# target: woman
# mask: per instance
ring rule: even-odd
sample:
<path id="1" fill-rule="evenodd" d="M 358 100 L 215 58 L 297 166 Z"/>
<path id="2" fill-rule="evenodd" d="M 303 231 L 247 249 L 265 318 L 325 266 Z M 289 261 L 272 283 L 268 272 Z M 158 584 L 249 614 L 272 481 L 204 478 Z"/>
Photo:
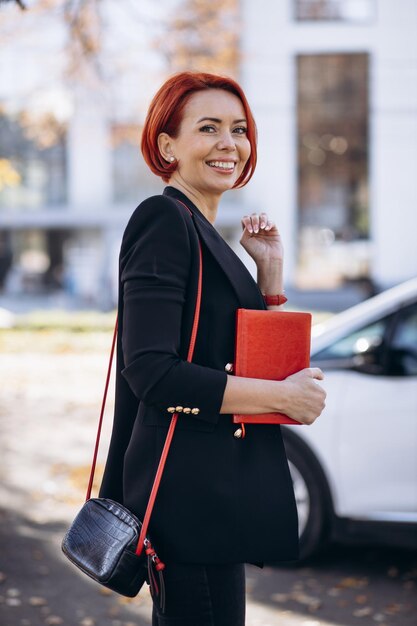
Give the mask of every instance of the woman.
<path id="1" fill-rule="evenodd" d="M 312 423 L 324 407 L 325 392 L 315 381 L 324 377 L 318 368 L 308 368 L 280 382 L 240 378 L 227 373 L 234 354 L 235 313 L 237 308 L 266 309 L 264 295 L 282 295 L 283 250 L 279 232 L 265 212 L 242 217 L 242 244 L 258 267 L 258 284 L 213 227 L 222 193 L 248 183 L 256 164 L 256 127 L 242 89 L 233 80 L 208 74 L 183 72 L 169 79 L 153 98 L 143 130 L 142 153 L 151 170 L 169 184 L 162 195 L 146 199 L 133 213 L 123 237 L 120 256 L 119 323 L 115 418 L 111 443 L 100 495 L 120 501 L 142 520 L 174 406 L 182 408 L 148 530 L 161 559 L 165 562 L 166 610 L 163 616 L 155 604 L 153 611 L 153 626 L 240 626 L 245 623 L 244 564 L 297 559 L 298 539 L 296 506 L 279 426 L 248 425 L 245 439 L 237 438 L 230 414 L 281 411 L 305 424 Z M 197 291 L 199 240 L 203 256 L 203 283 L 201 311 L 193 362 L 186 362 Z"/>

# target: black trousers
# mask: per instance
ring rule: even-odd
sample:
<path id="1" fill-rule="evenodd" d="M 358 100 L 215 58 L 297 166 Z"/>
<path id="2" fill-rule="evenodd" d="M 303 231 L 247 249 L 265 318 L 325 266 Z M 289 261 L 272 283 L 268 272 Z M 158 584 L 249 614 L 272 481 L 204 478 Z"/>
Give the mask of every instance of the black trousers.
<path id="1" fill-rule="evenodd" d="M 165 613 L 161 613 L 156 601 L 153 607 L 152 626 L 245 626 L 245 573 L 244 564 L 223 564 L 219 565 L 179 564 L 168 563 L 164 572 L 164 579 L 166 591 L 166 604 Z"/>

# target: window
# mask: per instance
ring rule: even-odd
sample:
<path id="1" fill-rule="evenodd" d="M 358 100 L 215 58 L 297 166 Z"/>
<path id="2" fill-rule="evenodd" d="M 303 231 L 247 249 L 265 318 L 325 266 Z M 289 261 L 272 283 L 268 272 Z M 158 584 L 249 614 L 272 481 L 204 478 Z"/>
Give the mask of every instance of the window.
<path id="1" fill-rule="evenodd" d="M 417 375 L 417 304 L 407 308 L 399 314 L 390 343 L 390 358 L 389 373 L 392 375 L 408 376 Z"/>
<path id="2" fill-rule="evenodd" d="M 0 107 L 0 133 L 2 138 L 0 148 L 0 211 L 34 211 L 44 209 L 45 207 L 63 205 L 66 201 L 66 134 L 65 127 L 57 122 L 52 115 L 45 116 L 39 120 L 31 119 L 27 112 L 22 112 L 15 116 L 7 115 Z"/>
<path id="3" fill-rule="evenodd" d="M 368 23 L 375 19 L 376 8 L 375 5 L 375 0 L 294 0 L 294 6 L 295 18 L 299 21 L 316 21 L 320 20 L 333 21 L 343 21 L 359 23 Z"/>
<path id="4" fill-rule="evenodd" d="M 314 355 L 314 363 L 321 367 L 344 369 L 354 369 L 363 373 L 390 376 L 417 376 L 417 304 L 413 304 L 396 313 L 392 314 L 346 336 Z"/>
<path id="5" fill-rule="evenodd" d="M 297 56 L 298 101 L 297 109 L 298 143 L 298 204 L 299 250 L 297 281 L 299 288 L 333 288 L 347 279 L 367 278 L 369 271 L 369 246 L 359 243 L 367 240 L 369 231 L 368 172 L 368 54 L 316 54 Z"/>
<path id="6" fill-rule="evenodd" d="M 387 327 L 387 318 L 378 321 L 362 329 L 356 331 L 339 340 L 332 345 L 315 355 L 314 361 L 329 361 L 337 360 L 350 361 L 356 357 L 362 355 L 368 351 L 377 348 L 383 344 L 385 332 Z"/>

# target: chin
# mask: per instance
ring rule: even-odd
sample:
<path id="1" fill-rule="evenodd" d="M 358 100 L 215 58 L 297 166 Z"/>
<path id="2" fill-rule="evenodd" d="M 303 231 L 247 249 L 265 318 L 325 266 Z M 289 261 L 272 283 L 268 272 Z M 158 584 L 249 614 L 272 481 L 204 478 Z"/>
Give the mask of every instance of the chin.
<path id="1" fill-rule="evenodd" d="M 235 184 L 237 179 L 232 179 L 234 180 L 226 181 L 221 181 L 216 183 L 218 184 L 208 184 L 206 189 L 210 189 L 212 192 L 217 193 L 223 193 L 232 189 Z"/>

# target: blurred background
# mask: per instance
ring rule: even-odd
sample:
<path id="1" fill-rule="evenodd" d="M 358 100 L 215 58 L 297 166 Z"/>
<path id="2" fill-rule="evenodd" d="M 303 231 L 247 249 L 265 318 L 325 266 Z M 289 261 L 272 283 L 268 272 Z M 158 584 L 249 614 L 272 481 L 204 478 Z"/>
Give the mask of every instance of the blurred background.
<path id="1" fill-rule="evenodd" d="M 417 0 L 59 0 L 0 0 L 0 463 L 1 550 L 0 571 L 0 621 L 6 625 L 69 624 L 116 626 L 149 624 L 150 605 L 146 595 L 130 601 L 104 594 L 71 570 L 59 553 L 60 538 L 83 499 L 117 301 L 117 260 L 122 233 L 130 215 L 143 198 L 163 190 L 163 184 L 148 171 L 139 151 L 141 129 L 150 99 L 167 75 L 188 68 L 232 75 L 243 85 L 259 129 L 259 164 L 248 187 L 223 196 L 216 227 L 253 273 L 254 265 L 239 245 L 241 215 L 266 209 L 280 227 L 285 245 L 285 284 L 290 308 L 313 310 L 318 340 L 315 359 L 328 373 L 329 401 L 324 418 L 301 442 L 287 437 L 306 553 L 300 568 L 248 569 L 248 626 L 325 626 L 378 623 L 382 626 L 409 626 L 416 624 L 417 420 L 417 250 Z M 354 448 L 350 438 L 354 398 L 367 409 L 358 418 L 374 415 L 361 446 Z M 343 547 L 354 520 L 396 523 L 382 535 L 373 528 Z M 102 460 L 110 432 L 112 401 L 110 397 Z M 344 519 L 343 532 L 335 532 L 334 519 Z M 379 293 L 375 304 L 360 304 Z M 388 425 L 398 419 L 395 437 Z"/>

